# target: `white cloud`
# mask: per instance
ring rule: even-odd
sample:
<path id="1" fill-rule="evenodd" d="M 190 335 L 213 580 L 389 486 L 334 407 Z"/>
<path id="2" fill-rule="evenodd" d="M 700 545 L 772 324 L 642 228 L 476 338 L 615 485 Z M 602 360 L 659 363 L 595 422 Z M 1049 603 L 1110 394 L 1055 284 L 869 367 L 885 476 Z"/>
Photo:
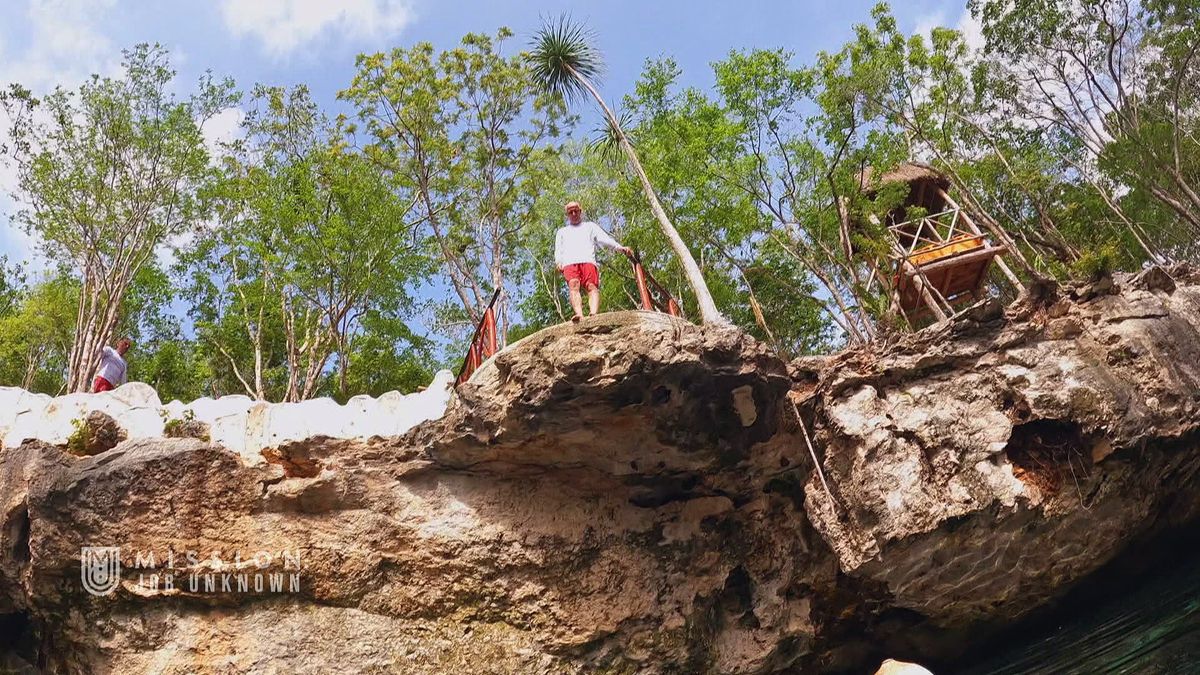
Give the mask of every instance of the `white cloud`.
<path id="1" fill-rule="evenodd" d="M 216 156 L 221 152 L 221 144 L 230 142 L 240 137 L 242 133 L 241 124 L 245 116 L 244 111 L 237 107 L 228 107 L 219 112 L 206 122 L 203 128 L 203 134 L 205 145 L 211 155 Z"/>
<path id="2" fill-rule="evenodd" d="M 964 7 L 956 20 L 952 25 L 945 11 L 939 10 L 918 17 L 915 23 L 914 33 L 928 37 L 932 34 L 933 28 L 944 27 L 951 27 L 960 32 L 968 48 L 972 51 L 981 50 L 984 45 L 981 23 L 972 15 L 968 8 Z"/>
<path id="3" fill-rule="evenodd" d="M 119 70 L 119 54 L 100 28 L 104 17 L 115 5 L 115 0 L 28 0 L 6 8 L 5 21 L 0 33 L 0 87 L 15 82 L 31 89 L 37 94 L 45 94 L 57 86 L 75 87 L 94 72 L 110 74 Z M 27 271 L 36 272 L 46 269 L 48 262 L 39 251 L 41 242 L 10 221 L 20 206 L 9 196 L 16 190 L 16 170 L 8 163 L 0 162 L 0 253 L 6 253 L 11 261 L 25 263 Z M 7 120 L 0 117 L 0 144 L 7 140 Z"/>
<path id="4" fill-rule="evenodd" d="M 25 44 L 19 46 L 10 34 L 0 55 L 0 79 L 1 83 L 17 82 L 36 91 L 45 91 L 59 85 L 69 87 L 78 84 L 95 71 L 108 75 L 119 68 L 119 53 L 100 29 L 101 20 L 116 5 L 116 0 L 26 0 L 23 12 L 13 7 L 6 15 L 8 26 L 19 30 Z"/>
<path id="5" fill-rule="evenodd" d="M 277 57 L 285 56 L 303 45 L 331 34 L 353 39 L 373 39 L 397 33 L 411 22 L 413 17 L 410 0 L 229 0 L 221 0 L 220 11 L 225 24 L 236 36 L 250 36 L 259 40 L 267 53 Z"/>
<path id="6" fill-rule="evenodd" d="M 982 32 L 982 23 L 972 15 L 969 10 L 964 9 L 957 23 L 956 28 L 962 35 L 964 41 L 969 49 L 973 52 L 979 52 L 985 47 L 985 39 Z"/>
<path id="7" fill-rule="evenodd" d="M 919 16 L 916 22 L 914 33 L 924 36 L 928 38 L 931 34 L 934 28 L 946 26 L 946 14 L 941 10 Z"/>

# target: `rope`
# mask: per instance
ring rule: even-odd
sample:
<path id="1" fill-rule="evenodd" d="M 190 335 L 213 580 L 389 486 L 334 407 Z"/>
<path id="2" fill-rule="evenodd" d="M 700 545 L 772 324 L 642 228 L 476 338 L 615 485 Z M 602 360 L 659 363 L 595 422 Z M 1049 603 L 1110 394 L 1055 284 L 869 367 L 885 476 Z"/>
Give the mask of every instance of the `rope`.
<path id="1" fill-rule="evenodd" d="M 798 420 L 804 439 L 821 483 L 830 500 L 836 514 L 837 509 L 837 503 L 830 489 L 819 461 L 807 430 L 806 424 L 794 400 L 789 397 L 789 401 L 791 404 Z"/>

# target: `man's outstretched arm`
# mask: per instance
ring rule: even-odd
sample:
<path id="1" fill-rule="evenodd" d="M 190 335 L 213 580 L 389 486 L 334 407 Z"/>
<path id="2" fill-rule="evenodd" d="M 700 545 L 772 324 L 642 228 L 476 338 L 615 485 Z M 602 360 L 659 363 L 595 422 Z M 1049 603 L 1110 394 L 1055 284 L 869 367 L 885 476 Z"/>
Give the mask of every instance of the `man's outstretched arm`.
<path id="1" fill-rule="evenodd" d="M 632 250 L 622 245 L 618 242 L 602 228 L 597 223 L 592 223 L 593 235 L 593 241 L 602 245 L 610 249 L 619 251 L 628 255 L 632 255 Z"/>

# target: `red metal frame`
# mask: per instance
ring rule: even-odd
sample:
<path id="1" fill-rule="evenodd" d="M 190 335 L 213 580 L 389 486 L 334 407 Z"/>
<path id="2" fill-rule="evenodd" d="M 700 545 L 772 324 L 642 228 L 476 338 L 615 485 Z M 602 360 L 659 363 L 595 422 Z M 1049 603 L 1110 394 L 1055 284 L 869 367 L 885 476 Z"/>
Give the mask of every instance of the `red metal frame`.
<path id="1" fill-rule="evenodd" d="M 484 362 L 498 351 L 498 335 L 496 323 L 495 306 L 500 294 L 500 289 L 496 289 L 477 326 L 456 380 L 456 385 L 467 381 L 471 376 Z M 651 274 L 645 270 L 639 253 L 635 251 L 631 257 L 640 298 L 641 310 L 664 312 L 676 317 L 682 316 L 679 304 L 663 286 L 657 282 Z M 654 291 L 666 301 L 660 302 L 654 298 Z"/>
<path id="2" fill-rule="evenodd" d="M 646 271 L 639 252 L 635 251 L 631 257 L 641 303 L 641 310 L 665 312 L 673 316 L 680 317 L 681 313 L 679 305 L 666 289 L 654 279 L 652 275 Z M 650 290 L 651 284 L 660 295 L 666 299 L 665 303 L 661 303 L 655 300 Z"/>
<path id="3" fill-rule="evenodd" d="M 476 328 L 456 381 L 458 385 L 468 380 L 479 366 L 498 351 L 498 338 L 495 313 L 495 305 L 500 295 L 500 288 L 494 294 Z"/>

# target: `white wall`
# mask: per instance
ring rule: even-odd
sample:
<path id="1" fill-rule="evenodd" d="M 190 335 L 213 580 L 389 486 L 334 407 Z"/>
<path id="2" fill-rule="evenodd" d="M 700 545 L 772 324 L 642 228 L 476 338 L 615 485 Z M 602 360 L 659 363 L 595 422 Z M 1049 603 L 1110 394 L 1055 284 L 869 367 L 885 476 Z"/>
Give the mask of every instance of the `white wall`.
<path id="1" fill-rule="evenodd" d="M 376 398 L 356 396 L 343 406 L 326 397 L 297 403 L 258 403 L 243 395 L 200 399 L 187 404 L 175 400 L 163 406 L 153 388 L 143 383 L 128 383 L 113 391 L 99 394 L 73 394 L 56 398 L 27 392 L 20 388 L 0 387 L 0 436 L 4 447 L 16 447 L 31 439 L 64 446 L 75 429 L 73 420 L 81 420 L 91 411 L 102 411 L 117 420 L 130 439 L 160 437 L 168 420 L 194 419 L 209 425 L 211 440 L 241 455 L 249 463 L 264 462 L 261 451 L 284 443 L 319 436 L 362 440 L 375 436 L 387 437 L 402 434 L 423 421 L 441 418 L 451 398 L 454 374 L 444 370 L 437 373 L 429 387 L 421 392 L 405 395 L 393 391 Z"/>

